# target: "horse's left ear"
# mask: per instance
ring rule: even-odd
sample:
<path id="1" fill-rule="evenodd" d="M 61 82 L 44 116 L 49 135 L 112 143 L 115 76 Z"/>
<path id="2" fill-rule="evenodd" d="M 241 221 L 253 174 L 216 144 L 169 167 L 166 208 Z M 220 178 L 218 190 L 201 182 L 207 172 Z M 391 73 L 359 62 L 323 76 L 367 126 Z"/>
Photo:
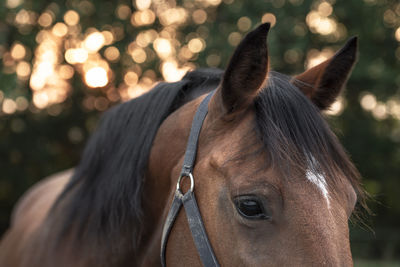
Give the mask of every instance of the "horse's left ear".
<path id="1" fill-rule="evenodd" d="M 268 60 L 267 35 L 271 24 L 266 23 L 261 25 L 246 35 L 240 43 L 232 56 L 223 76 L 221 83 L 212 102 L 217 109 L 217 113 L 224 115 L 233 115 L 247 108 L 258 94 L 259 90 L 266 82 L 268 70 Z"/>
<path id="2" fill-rule="evenodd" d="M 292 83 L 297 87 L 321 110 L 327 109 L 335 100 L 341 91 L 350 74 L 357 57 L 357 37 L 352 37 L 336 54 L 329 59 L 310 69 L 299 75 L 294 77 Z"/>

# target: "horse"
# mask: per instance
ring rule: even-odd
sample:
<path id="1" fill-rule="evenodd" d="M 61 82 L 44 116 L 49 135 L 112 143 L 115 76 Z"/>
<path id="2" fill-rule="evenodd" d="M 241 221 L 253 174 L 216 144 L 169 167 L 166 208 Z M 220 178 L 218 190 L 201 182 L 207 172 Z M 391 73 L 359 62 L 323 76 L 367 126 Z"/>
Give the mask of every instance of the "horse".
<path id="1" fill-rule="evenodd" d="M 326 121 L 323 114 L 339 96 L 357 59 L 357 37 L 350 38 L 344 46 L 329 59 L 293 77 L 270 70 L 267 41 L 270 24 L 262 24 L 245 36 L 235 50 L 225 70 L 213 69 L 200 69 L 189 72 L 179 82 L 158 84 L 146 94 L 116 106 L 103 114 L 98 127 L 87 143 L 80 162 L 76 168 L 44 180 L 23 196 L 13 213 L 10 226 L 0 245 L 0 266 L 83 266 L 201 266 L 204 262 L 196 240 L 203 236 L 218 266 L 352 266 L 348 221 L 358 202 L 362 204 L 365 198 L 359 173 Z M 192 234 L 193 219 L 186 208 L 177 211 L 173 220 L 168 220 L 178 192 L 184 194 L 191 193 L 197 204 L 192 207 L 203 234 Z M 189 174 L 180 175 L 185 156 L 185 148 L 194 126 L 198 127 L 192 169 Z M 200 105 L 203 109 L 200 127 L 194 118 Z M 169 228 L 165 239 L 165 225 Z M 162 238 L 164 251 L 160 250 Z"/>

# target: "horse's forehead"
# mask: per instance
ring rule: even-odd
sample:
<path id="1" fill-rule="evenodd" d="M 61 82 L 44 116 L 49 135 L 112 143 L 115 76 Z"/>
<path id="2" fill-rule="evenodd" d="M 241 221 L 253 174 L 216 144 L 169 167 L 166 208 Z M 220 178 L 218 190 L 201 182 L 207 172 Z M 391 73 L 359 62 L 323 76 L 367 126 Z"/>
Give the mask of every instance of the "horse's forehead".
<path id="1" fill-rule="evenodd" d="M 312 155 L 307 168 L 303 172 L 283 175 L 281 171 L 272 166 L 265 147 L 257 130 L 255 120 L 255 114 L 253 110 L 249 110 L 242 118 L 241 120 L 232 127 L 227 127 L 223 134 L 212 142 L 213 149 L 211 154 L 214 165 L 224 169 L 231 181 L 233 188 L 239 189 L 242 185 L 248 187 L 252 184 L 257 185 L 266 183 L 288 194 L 299 195 L 308 195 L 307 199 L 312 199 L 319 202 L 329 209 L 331 208 L 331 201 L 334 194 L 328 185 L 327 177 L 324 173 L 318 172 Z M 268 136 L 263 137 L 268 139 Z M 290 189 L 297 188 L 294 190 Z"/>
<path id="2" fill-rule="evenodd" d="M 255 131 L 252 115 L 249 115 L 234 127 L 228 131 L 215 142 L 213 151 L 211 154 L 211 162 L 226 173 L 230 180 L 232 187 L 239 191 L 241 187 L 250 187 L 253 183 L 255 187 L 261 184 L 265 184 L 286 192 L 292 194 L 303 195 L 311 191 L 315 194 L 309 194 L 308 199 L 313 198 L 325 204 L 327 208 L 330 208 L 330 202 L 331 196 L 325 175 L 316 171 L 314 166 L 310 163 L 307 170 L 302 173 L 284 175 L 270 164 L 267 154 L 260 138 Z M 297 188 L 294 190 L 289 190 L 292 188 Z M 214 148 L 219 147 L 219 149 Z"/>
<path id="3" fill-rule="evenodd" d="M 206 139 L 209 148 L 207 156 L 211 156 L 213 162 L 217 165 L 223 167 L 228 166 L 232 167 L 232 164 L 237 167 L 237 162 L 241 162 L 245 161 L 247 163 L 242 168 L 249 165 L 260 164 L 262 163 L 263 153 L 253 153 L 257 150 L 261 149 L 262 145 L 262 141 L 255 131 L 254 124 L 254 119 L 252 114 L 247 115 L 239 121 L 228 125 L 221 122 L 222 126 L 210 127 L 211 131 L 204 134 L 208 136 Z M 217 134 L 214 134 L 216 129 Z M 251 160 L 247 159 L 251 158 Z"/>

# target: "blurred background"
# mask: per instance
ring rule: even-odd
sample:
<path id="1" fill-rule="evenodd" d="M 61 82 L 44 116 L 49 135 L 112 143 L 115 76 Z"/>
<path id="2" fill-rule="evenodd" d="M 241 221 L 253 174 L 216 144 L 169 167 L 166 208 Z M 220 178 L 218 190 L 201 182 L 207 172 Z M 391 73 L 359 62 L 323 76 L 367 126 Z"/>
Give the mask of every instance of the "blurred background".
<path id="1" fill-rule="evenodd" d="M 194 0 L 53 0 L 0 0 L 0 235 L 8 227 L 11 210 L 18 198 L 33 184 L 48 175 L 76 165 L 86 141 L 94 129 L 101 113 L 116 104 L 138 96 L 151 89 L 157 81 L 178 81 L 189 70 L 199 67 L 225 67 L 232 52 L 243 36 L 261 22 L 270 22 L 272 26 L 269 36 L 270 60 L 272 69 L 288 74 L 299 73 L 329 57 L 352 35 L 359 36 L 360 51 L 359 60 L 348 83 L 346 91 L 327 114 L 327 118 L 362 174 L 365 187 L 374 199 L 369 204 L 374 214 L 366 220 L 371 229 L 357 225 L 351 225 L 352 250 L 358 266 L 400 266 L 400 3 L 395 0 Z"/>

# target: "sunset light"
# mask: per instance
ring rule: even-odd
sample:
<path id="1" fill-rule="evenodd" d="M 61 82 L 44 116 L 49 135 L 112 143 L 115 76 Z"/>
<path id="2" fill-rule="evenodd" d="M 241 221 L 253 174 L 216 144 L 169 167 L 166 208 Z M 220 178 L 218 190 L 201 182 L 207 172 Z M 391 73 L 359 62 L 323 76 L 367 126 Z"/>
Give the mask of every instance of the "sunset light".
<path id="1" fill-rule="evenodd" d="M 2 0 L 0 4 L 0 145 L 1 149 L 0 204 L 0 266 L 9 267 L 27 265 L 31 267 L 130 264 L 134 266 L 161 265 L 160 257 L 155 257 L 152 244 L 161 240 L 163 218 L 170 207 L 176 183 L 170 179 L 171 168 L 184 154 L 184 144 L 197 108 L 203 99 L 211 101 L 198 144 L 199 152 L 194 174 L 196 179 L 215 157 L 223 171 L 221 179 L 201 179 L 195 192 L 210 241 L 220 264 L 251 266 L 278 265 L 400 266 L 400 0 L 59 0 Z M 200 265 L 202 260 L 191 244 L 185 251 L 170 251 L 181 246 L 168 243 L 166 265 Z M 226 203 L 232 216 L 216 220 L 207 215 L 207 208 L 226 210 Z M 42 226 L 40 220 L 56 198 L 64 210 L 54 212 Z M 235 226 L 224 234 L 213 226 L 212 221 L 218 226 Z M 62 194 L 64 182 L 88 180 L 76 183 Z M 256 214 L 247 216 L 245 210 L 258 204 Z M 36 182 L 41 183 L 26 196 L 22 193 Z M 51 237 L 63 232 L 58 246 Z M 35 192 L 44 197 L 37 206 Z M 209 192 L 205 187 L 215 182 L 216 187 Z M 248 162 L 249 171 L 229 171 L 244 168 Z M 214 90 L 216 98 L 205 97 Z M 224 183 L 232 177 L 235 183 Z"/>
<path id="2" fill-rule="evenodd" d="M 104 68 L 100 67 L 95 67 L 88 70 L 85 75 L 85 81 L 89 87 L 95 88 L 98 87 L 103 87 L 107 85 L 108 81 L 107 72 Z"/>
<path id="3" fill-rule="evenodd" d="M 99 50 L 104 44 L 105 43 L 105 39 L 103 35 L 99 32 L 93 32 L 87 36 L 84 42 L 84 45 L 86 49 L 90 52 L 95 52 Z"/>
<path id="4" fill-rule="evenodd" d="M 88 58 L 88 51 L 82 48 L 77 48 L 75 49 L 68 49 L 65 53 L 65 58 L 68 63 L 73 64 L 80 63 L 84 63 Z"/>

